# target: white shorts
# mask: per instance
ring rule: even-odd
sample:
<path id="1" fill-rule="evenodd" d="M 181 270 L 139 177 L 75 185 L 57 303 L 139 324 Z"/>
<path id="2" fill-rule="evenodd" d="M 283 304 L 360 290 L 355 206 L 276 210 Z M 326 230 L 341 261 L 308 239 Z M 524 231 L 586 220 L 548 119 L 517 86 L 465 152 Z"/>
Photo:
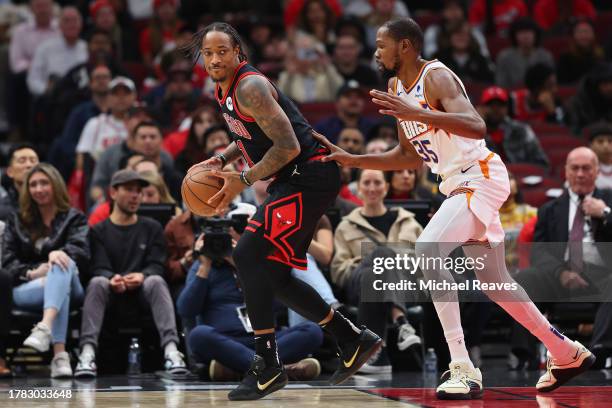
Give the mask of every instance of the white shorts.
<path id="1" fill-rule="evenodd" d="M 495 245 L 504 241 L 504 231 L 499 216 L 499 210 L 510 194 L 510 184 L 507 170 L 499 155 L 491 152 L 488 156 L 481 160 L 476 160 L 463 166 L 461 170 L 445 179 L 440 185 L 440 191 L 448 197 L 460 194 L 465 194 L 469 209 L 486 227 L 485 236 L 480 238 L 482 240 L 487 239 L 491 244 Z"/>

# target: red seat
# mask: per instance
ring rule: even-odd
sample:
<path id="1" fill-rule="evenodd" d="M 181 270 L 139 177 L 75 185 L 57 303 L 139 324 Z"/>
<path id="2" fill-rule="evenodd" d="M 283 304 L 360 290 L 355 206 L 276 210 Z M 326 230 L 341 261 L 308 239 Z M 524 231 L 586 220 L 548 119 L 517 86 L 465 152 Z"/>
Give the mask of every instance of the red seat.
<path id="1" fill-rule="evenodd" d="M 423 31 L 429 26 L 440 21 L 441 17 L 439 14 L 431 13 L 424 13 L 417 16 L 415 16 L 415 21 L 419 24 Z"/>
<path id="2" fill-rule="evenodd" d="M 507 165 L 508 170 L 519 180 L 524 177 L 534 175 L 543 177 L 545 175 L 546 169 L 542 166 L 534 164 L 528 163 L 514 163 Z"/>
<path id="3" fill-rule="evenodd" d="M 558 124 L 539 121 L 530 121 L 528 122 L 538 137 L 551 135 L 556 136 L 561 135 L 565 136 L 572 137 L 571 131 L 568 127 Z"/>
<path id="4" fill-rule="evenodd" d="M 562 149 L 571 150 L 577 147 L 584 146 L 585 144 L 583 140 L 574 137 L 562 136 L 557 136 L 547 135 L 539 138 L 542 148 L 547 151 L 554 149 Z"/>
<path id="5" fill-rule="evenodd" d="M 547 190 L 553 188 L 562 188 L 562 182 L 558 178 L 554 177 L 544 177 L 540 183 L 533 185 L 521 183 L 520 185 L 521 191 L 540 189 L 544 189 Z"/>
<path id="6" fill-rule="evenodd" d="M 546 152 L 551 166 L 551 174 L 558 177 L 562 180 L 560 169 L 564 168 L 566 160 L 569 150 L 564 148 L 559 149 L 553 149 Z"/>
<path id="7" fill-rule="evenodd" d="M 558 86 L 558 92 L 557 94 L 561 100 L 564 105 L 571 97 L 575 95 L 577 91 L 577 87 L 573 85 L 568 85 L 564 86 Z"/>
<path id="8" fill-rule="evenodd" d="M 304 116 L 310 123 L 315 124 L 320 120 L 329 116 L 332 116 L 336 114 L 336 107 L 334 101 L 329 103 L 305 103 L 300 105 L 300 110 Z"/>
<path id="9" fill-rule="evenodd" d="M 510 40 L 507 38 L 495 36 L 489 36 L 486 38 L 489 50 L 492 60 L 495 61 L 499 52 L 503 49 L 510 46 L 511 44 Z"/>

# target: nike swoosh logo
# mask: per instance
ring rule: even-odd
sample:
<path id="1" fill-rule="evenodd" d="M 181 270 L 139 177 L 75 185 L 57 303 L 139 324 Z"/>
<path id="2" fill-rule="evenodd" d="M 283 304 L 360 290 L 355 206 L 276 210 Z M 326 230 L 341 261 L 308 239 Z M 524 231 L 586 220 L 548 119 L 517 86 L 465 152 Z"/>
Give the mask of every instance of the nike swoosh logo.
<path id="1" fill-rule="evenodd" d="M 282 372 L 278 374 L 270 380 L 262 385 L 257 380 L 257 386 L 260 391 L 263 391 L 269 387 L 282 373 Z"/>
<path id="2" fill-rule="evenodd" d="M 466 169 L 461 169 L 461 173 L 465 173 L 470 169 L 475 166 L 473 165 L 472 165 Z"/>
<path id="3" fill-rule="evenodd" d="M 346 369 L 352 366 L 357 355 L 359 351 L 360 347 L 359 345 L 351 359 L 348 362 L 344 361 L 343 362 L 343 363 Z"/>

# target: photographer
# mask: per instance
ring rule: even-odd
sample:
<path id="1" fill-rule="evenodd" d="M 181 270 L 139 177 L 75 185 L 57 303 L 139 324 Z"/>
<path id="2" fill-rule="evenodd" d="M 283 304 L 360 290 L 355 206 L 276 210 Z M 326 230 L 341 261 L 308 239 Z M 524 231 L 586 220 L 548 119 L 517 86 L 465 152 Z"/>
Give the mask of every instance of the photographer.
<path id="1" fill-rule="evenodd" d="M 243 295 L 231 255 L 232 249 L 244 229 L 246 218 L 238 219 L 234 215 L 245 214 L 252 215 L 256 208 L 247 204 L 240 204 L 238 208 L 228 213 L 228 219 L 208 221 L 204 223 L 204 232 L 195 242 L 193 255 L 196 260 L 189 271 L 185 287 L 177 302 L 177 309 L 180 316 L 184 318 L 197 317 L 200 324 L 192 331 L 188 338 L 189 348 L 199 362 L 209 364 L 209 375 L 213 381 L 224 381 L 235 380 L 248 370 L 255 354 L 252 330 L 247 316 Z M 322 344 L 323 334 L 319 326 L 311 322 L 306 322 L 277 332 L 279 354 L 283 361 L 295 363 L 284 366 L 289 376 L 297 380 L 308 380 L 318 377 L 321 367 L 316 359 L 306 357 Z"/>

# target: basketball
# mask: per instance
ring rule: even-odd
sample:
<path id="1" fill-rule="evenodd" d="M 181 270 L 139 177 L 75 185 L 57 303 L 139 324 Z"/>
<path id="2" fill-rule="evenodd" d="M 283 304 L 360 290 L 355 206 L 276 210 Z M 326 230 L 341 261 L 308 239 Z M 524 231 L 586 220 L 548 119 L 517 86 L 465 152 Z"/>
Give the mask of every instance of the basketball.
<path id="1" fill-rule="evenodd" d="M 210 170 L 197 167 L 190 171 L 183 180 L 181 190 L 183 201 L 189 210 L 193 213 L 202 216 L 210 216 L 215 215 L 216 207 L 207 203 L 208 200 L 218 192 L 223 187 L 223 180 L 219 178 L 210 175 Z"/>

